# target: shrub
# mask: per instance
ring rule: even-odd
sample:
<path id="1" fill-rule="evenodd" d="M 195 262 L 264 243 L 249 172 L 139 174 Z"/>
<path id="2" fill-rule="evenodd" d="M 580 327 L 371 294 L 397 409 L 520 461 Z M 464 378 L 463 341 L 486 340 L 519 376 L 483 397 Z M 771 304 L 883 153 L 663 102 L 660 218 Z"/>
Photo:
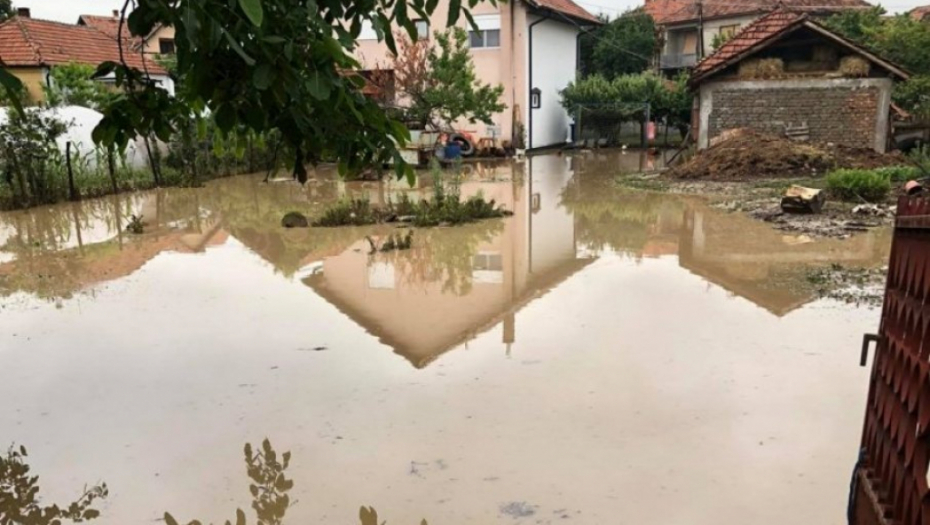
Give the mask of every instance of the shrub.
<path id="1" fill-rule="evenodd" d="M 841 169 L 829 173 L 826 178 L 826 186 L 832 195 L 842 200 L 855 201 L 864 200 L 870 202 L 877 202 L 883 200 L 891 189 L 891 181 L 888 175 L 877 170 Z"/>
<path id="2" fill-rule="evenodd" d="M 913 166 L 892 166 L 877 169 L 874 171 L 888 177 L 891 182 L 908 182 L 906 181 L 917 179 L 922 177 L 921 171 L 917 168 Z"/>

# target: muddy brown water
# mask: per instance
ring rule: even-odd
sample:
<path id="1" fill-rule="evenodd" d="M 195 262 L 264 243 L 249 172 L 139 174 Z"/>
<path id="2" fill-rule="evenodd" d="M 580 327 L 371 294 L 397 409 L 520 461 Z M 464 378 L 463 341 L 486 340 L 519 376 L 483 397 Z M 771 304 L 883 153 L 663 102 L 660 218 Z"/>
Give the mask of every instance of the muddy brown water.
<path id="1" fill-rule="evenodd" d="M 366 235 L 378 240 L 394 230 L 388 227 L 285 230 L 278 223 L 286 211 L 318 212 L 338 198 L 364 196 L 376 201 L 430 194 L 428 181 L 413 189 L 402 183 L 343 183 L 324 177 L 307 185 L 261 184 L 261 176 L 215 180 L 202 190 L 172 189 L 0 215 L 0 444 L 26 444 L 46 501 L 71 501 L 85 484 L 104 480 L 111 490 L 98 524 L 152 523 L 167 510 L 183 521 L 223 522 L 251 504 L 241 447 L 268 437 L 279 451 L 291 450 L 292 502 L 285 523 L 357 523 L 359 505 L 373 505 L 388 523 L 623 523 L 843 523 L 848 479 L 857 452 L 868 372 L 857 366 L 860 335 L 877 327 L 879 311 L 816 298 L 800 284 L 809 265 L 881 266 L 888 254 L 889 231 L 874 231 L 841 241 L 785 235 L 742 215 L 712 210 L 699 198 L 622 191 L 609 184 L 612 173 L 641 169 L 649 159 L 627 154 L 534 157 L 522 164 L 471 165 L 461 193 L 481 193 L 515 211 L 511 219 L 415 232 L 412 251 L 369 256 Z M 120 232 L 131 214 L 144 215 L 147 233 L 137 236 Z"/>

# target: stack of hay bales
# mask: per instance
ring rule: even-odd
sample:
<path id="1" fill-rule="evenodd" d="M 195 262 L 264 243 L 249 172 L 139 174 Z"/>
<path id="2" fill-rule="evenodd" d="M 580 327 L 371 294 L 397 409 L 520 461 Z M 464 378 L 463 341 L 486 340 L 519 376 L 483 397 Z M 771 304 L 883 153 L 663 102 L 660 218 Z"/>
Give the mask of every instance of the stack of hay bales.
<path id="1" fill-rule="evenodd" d="M 845 77 L 865 77 L 869 75 L 870 69 L 870 63 L 862 57 L 852 55 L 841 58 L 839 66 L 839 72 Z"/>
<path id="2" fill-rule="evenodd" d="M 740 79 L 767 79 L 781 77 L 784 73 L 784 63 L 782 59 L 778 58 L 760 58 L 758 59 L 750 59 L 742 61 L 739 65 L 739 71 L 738 75 Z"/>

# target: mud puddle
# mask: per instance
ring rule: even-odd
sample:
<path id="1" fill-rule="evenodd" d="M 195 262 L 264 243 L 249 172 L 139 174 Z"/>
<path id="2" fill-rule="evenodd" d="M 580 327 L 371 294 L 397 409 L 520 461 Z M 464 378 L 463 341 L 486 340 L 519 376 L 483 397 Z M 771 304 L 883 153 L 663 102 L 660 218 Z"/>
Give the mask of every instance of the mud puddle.
<path id="1" fill-rule="evenodd" d="M 612 182 L 621 158 L 602 155 L 533 157 L 523 164 L 472 165 L 462 193 L 481 193 L 514 210 L 514 217 L 455 228 L 417 230 L 412 250 L 370 256 L 366 236 L 389 235 L 391 228 L 281 229 L 280 216 L 295 209 L 311 213 L 346 195 L 384 202 L 402 193 L 428 194 L 429 185 L 342 183 L 323 177 L 304 188 L 291 184 L 262 185 L 258 176 L 215 181 L 203 189 L 163 191 L 0 216 L 0 445 L 24 444 L 46 502 L 69 502 L 83 485 L 105 481 L 110 491 L 96 523 L 156 521 L 168 510 L 180 521 L 225 522 L 241 507 L 253 520 L 242 446 L 269 438 L 278 453 L 291 452 L 287 477 L 294 481 L 285 523 L 358 523 L 360 505 L 377 509 L 378 523 L 616 523 L 620 522 L 783 523 L 788 512 L 817 523 L 842 523 L 849 472 L 856 457 L 868 376 L 857 364 L 860 335 L 877 327 L 878 310 L 825 297 L 809 276 L 818 269 L 883 267 L 891 237 L 882 227 L 841 240 L 782 233 L 750 218 L 713 207 L 702 198 L 624 191 Z M 131 236 L 122 230 L 132 213 L 146 216 L 145 234 Z"/>

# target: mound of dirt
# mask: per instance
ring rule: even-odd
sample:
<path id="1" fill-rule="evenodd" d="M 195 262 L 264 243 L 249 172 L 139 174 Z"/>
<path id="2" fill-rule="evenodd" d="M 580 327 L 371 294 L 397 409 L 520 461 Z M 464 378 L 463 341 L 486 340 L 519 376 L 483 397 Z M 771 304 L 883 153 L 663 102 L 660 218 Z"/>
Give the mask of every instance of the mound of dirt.
<path id="1" fill-rule="evenodd" d="M 704 179 L 724 181 L 737 181 L 785 177 L 794 178 L 816 176 L 838 168 L 873 168 L 892 165 L 900 165 L 906 163 L 899 154 L 880 154 L 875 151 L 838 146 L 826 146 L 810 143 L 801 143 L 751 130 L 739 130 L 739 133 L 733 133 L 686 161 L 670 169 L 668 175 L 682 179 Z"/>

